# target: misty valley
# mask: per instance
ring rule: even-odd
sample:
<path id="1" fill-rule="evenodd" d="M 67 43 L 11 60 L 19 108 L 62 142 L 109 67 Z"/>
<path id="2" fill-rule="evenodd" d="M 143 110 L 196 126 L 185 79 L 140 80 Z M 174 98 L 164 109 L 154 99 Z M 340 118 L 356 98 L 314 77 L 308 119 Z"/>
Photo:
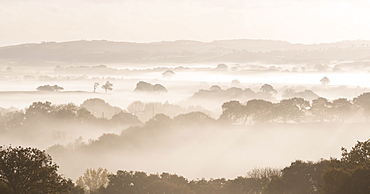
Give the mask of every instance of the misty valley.
<path id="1" fill-rule="evenodd" d="M 277 41 L 240 40 L 207 42 L 181 41 L 139 44 L 102 41 L 46 42 L 39 44 L 26 44 L 0 48 L 0 193 L 217 193 L 369 193 L 370 178 L 370 86 L 370 49 L 368 41 L 349 41 L 327 44 L 304 45 Z"/>

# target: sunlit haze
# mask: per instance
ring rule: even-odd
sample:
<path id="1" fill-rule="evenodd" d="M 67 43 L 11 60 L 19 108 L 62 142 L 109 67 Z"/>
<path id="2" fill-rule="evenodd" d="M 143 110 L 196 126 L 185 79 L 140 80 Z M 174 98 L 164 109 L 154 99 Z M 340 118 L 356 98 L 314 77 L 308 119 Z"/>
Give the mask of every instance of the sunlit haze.
<path id="1" fill-rule="evenodd" d="M 0 193 L 10 194 L 25 193 L 115 194 L 120 193 L 155 194 L 161 193 L 182 194 L 253 194 L 290 193 L 295 194 L 370 193 L 370 129 L 370 0 L 0 0 Z"/>
<path id="2" fill-rule="evenodd" d="M 370 39 L 370 0 L 364 0 L 242 0 L 182 0 L 178 1 L 166 0 L 78 0 L 2 0 L 0 6 L 0 46 L 12 45 L 23 43 L 38 43 L 44 41 L 93 40 L 104 40 L 135 42 L 152 42 L 185 39 L 189 40 L 206 41 L 229 39 L 258 39 L 281 40 L 297 43 L 313 43 L 332 42 L 344 40 Z"/>

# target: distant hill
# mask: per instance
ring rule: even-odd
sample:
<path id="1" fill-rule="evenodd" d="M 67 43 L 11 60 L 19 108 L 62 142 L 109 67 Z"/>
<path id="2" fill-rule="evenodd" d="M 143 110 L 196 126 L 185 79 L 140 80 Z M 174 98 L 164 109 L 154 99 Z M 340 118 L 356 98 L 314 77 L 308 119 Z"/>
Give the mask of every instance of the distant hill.
<path id="1" fill-rule="evenodd" d="M 331 61 L 336 60 L 342 61 L 361 60 L 370 60 L 370 41 L 345 41 L 333 43 L 317 44 L 294 44 L 282 41 L 264 40 L 250 40 L 242 39 L 240 40 L 219 40 L 211 42 L 204 42 L 183 40 L 146 43 L 114 42 L 102 40 L 96 41 L 76 41 L 56 43 L 57 42 L 48 42 L 37 44 L 25 44 L 13 46 L 0 47 L 0 60 L 4 61 L 29 62 L 27 61 L 45 62 L 49 61 L 54 62 L 113 63 L 141 63 L 164 62 L 177 63 L 210 62 L 232 62 L 239 63 L 254 62 L 277 63 L 298 63 Z"/>

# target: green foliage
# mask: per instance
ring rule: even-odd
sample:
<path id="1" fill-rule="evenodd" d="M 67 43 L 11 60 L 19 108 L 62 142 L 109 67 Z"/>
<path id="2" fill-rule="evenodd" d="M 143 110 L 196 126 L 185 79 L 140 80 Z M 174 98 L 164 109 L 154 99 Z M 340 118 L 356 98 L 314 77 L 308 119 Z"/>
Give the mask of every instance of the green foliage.
<path id="1" fill-rule="evenodd" d="M 24 193 L 68 193 L 72 186 L 72 182 L 64 178 L 57 173 L 58 166 L 53 162 L 51 157 L 43 151 L 34 148 L 12 147 L 6 147 L 0 146 L 0 185 L 11 193 L 17 194 Z"/>
<path id="2" fill-rule="evenodd" d="M 323 177 L 325 182 L 324 189 L 325 193 L 331 194 L 338 193 L 354 193 L 358 194 L 363 193 L 370 193 L 370 139 L 364 142 L 358 142 L 349 152 L 346 148 L 342 148 L 342 157 L 340 160 L 332 159 L 329 164 L 329 168 L 324 172 Z"/>
<path id="3" fill-rule="evenodd" d="M 286 193 L 287 194 L 294 194 L 298 193 L 302 194 L 307 193 L 319 193 L 322 185 L 323 185 L 323 180 L 321 176 L 327 164 L 327 161 L 321 161 L 316 163 L 310 162 L 305 162 L 298 160 L 294 162 L 292 162 L 290 166 L 283 169 L 282 172 L 282 176 L 273 178 L 267 188 L 267 193 L 274 194 Z"/>
<path id="4" fill-rule="evenodd" d="M 184 178 L 180 176 L 163 173 L 160 175 L 151 174 L 149 175 L 143 172 L 125 171 L 117 171 L 117 173 L 115 174 L 108 175 L 109 181 L 107 188 L 101 187 L 97 193 L 104 194 L 108 194 L 131 193 L 145 194 L 166 193 L 174 193 L 183 194 L 192 193 L 188 185 L 188 181 Z"/>

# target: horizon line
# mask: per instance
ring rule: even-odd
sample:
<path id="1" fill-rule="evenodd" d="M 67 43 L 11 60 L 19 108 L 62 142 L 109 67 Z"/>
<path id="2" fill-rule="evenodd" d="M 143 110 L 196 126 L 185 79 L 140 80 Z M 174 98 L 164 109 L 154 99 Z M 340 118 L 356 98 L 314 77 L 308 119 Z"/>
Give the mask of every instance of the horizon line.
<path id="1" fill-rule="evenodd" d="M 301 43 L 303 42 L 292 42 L 284 40 L 272 39 L 258 39 L 240 38 L 236 38 L 234 39 L 217 39 L 210 41 L 206 41 L 187 39 L 166 40 L 158 41 L 142 41 L 144 42 L 136 41 L 112 40 L 102 39 L 76 39 L 72 40 L 56 41 L 51 40 L 38 42 L 29 42 L 17 43 L 6 45 L 0 45 L 0 48 L 7 47 L 25 45 L 41 44 L 50 43 L 61 43 L 76 42 L 85 41 L 89 42 L 98 41 L 102 41 L 120 43 L 124 43 L 143 44 L 161 43 L 168 42 L 174 42 L 185 41 L 194 42 L 207 43 L 211 43 L 219 41 L 246 41 L 244 40 L 253 41 L 264 41 L 279 42 L 283 42 L 295 45 L 312 45 L 327 44 L 331 44 L 345 42 L 367 41 L 370 41 L 370 40 L 364 39 L 350 39 L 327 42 Z"/>

